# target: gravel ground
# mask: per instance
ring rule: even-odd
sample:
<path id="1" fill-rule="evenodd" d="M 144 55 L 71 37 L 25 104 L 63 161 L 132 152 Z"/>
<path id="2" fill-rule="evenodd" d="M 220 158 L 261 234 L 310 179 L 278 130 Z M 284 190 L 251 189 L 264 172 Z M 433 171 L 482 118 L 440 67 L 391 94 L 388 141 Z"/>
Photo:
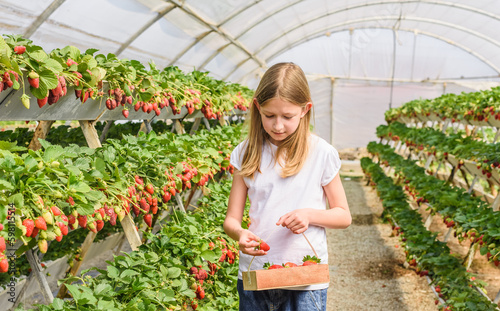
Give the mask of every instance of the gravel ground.
<path id="1" fill-rule="evenodd" d="M 434 303 L 435 297 L 425 278 L 418 277 L 415 272 L 404 267 L 405 258 L 404 251 L 398 244 L 398 238 L 392 235 L 391 225 L 382 223 L 379 217 L 382 211 L 382 206 L 374 190 L 366 186 L 366 181 L 358 177 L 343 177 L 343 183 L 348 199 L 353 221 L 352 225 L 344 230 L 328 230 L 327 235 L 329 246 L 331 277 L 331 283 L 328 292 L 328 304 L 327 310 L 347 311 L 352 310 L 392 310 L 402 311 L 407 310 L 430 311 L 438 310 Z"/>

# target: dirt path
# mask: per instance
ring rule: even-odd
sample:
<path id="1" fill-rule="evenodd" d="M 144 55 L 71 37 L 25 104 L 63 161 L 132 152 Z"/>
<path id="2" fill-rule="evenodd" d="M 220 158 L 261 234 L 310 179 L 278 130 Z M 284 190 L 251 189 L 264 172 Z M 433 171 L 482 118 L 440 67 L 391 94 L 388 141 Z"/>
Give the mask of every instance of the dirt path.
<path id="1" fill-rule="evenodd" d="M 435 297 L 425 278 L 418 277 L 415 272 L 404 267 L 405 258 L 404 251 L 398 244 L 398 238 L 391 235 L 392 231 L 390 224 L 383 224 L 379 217 L 382 211 L 382 206 L 374 190 L 366 186 L 364 179 L 357 177 L 343 177 L 343 184 L 349 201 L 353 222 L 351 226 L 344 230 L 328 230 L 327 234 L 329 246 L 331 284 L 328 293 L 328 310 L 346 311 L 351 310 L 392 310 L 403 311 L 407 310 L 430 311 L 438 310 L 434 303 Z M 348 172 L 354 172 L 350 168 Z"/>

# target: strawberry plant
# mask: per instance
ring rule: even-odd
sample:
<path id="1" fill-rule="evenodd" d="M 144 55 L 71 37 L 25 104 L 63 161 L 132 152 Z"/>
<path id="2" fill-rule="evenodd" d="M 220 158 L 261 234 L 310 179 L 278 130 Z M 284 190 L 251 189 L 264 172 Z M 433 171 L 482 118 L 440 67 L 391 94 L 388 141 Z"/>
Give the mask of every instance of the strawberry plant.
<path id="1" fill-rule="evenodd" d="M 391 177 L 386 176 L 381 167 L 370 159 L 366 157 L 361 160 L 362 167 L 372 186 L 376 188 L 384 207 L 383 217 L 387 221 L 392 223 L 394 228 L 399 227 L 398 231 L 405 249 L 407 260 L 420 276 L 427 276 L 432 279 L 432 283 L 439 286 L 439 295 L 446 303 L 439 308 L 451 310 L 496 310 L 496 305 L 480 294 L 473 286 L 482 287 L 483 283 L 474 280 L 473 276 L 462 266 L 460 259 L 450 254 L 450 251 L 446 244 L 436 239 L 437 234 L 426 230 L 419 213 L 408 205 L 406 196 L 401 186 L 395 184 Z"/>

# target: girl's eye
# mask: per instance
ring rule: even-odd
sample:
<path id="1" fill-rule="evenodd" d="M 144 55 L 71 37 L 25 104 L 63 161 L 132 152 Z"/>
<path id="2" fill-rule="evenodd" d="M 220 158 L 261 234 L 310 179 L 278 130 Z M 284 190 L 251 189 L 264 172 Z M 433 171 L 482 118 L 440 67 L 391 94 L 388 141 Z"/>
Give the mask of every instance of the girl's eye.
<path id="1" fill-rule="evenodd" d="M 284 116 L 285 119 L 288 120 L 292 119 L 294 117 L 288 116 Z"/>
<path id="2" fill-rule="evenodd" d="M 273 118 L 273 115 L 265 115 L 266 118 Z"/>

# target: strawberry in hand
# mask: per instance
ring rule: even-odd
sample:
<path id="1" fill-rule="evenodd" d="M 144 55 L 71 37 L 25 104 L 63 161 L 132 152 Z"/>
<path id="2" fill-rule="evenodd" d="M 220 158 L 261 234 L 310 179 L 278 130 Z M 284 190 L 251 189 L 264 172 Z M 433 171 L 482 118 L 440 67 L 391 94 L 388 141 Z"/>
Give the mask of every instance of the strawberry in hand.
<path id="1" fill-rule="evenodd" d="M 256 248 L 256 250 L 261 250 L 266 251 L 266 252 L 270 250 L 270 246 L 265 242 L 262 240 L 260 240 L 259 244 Z"/>

